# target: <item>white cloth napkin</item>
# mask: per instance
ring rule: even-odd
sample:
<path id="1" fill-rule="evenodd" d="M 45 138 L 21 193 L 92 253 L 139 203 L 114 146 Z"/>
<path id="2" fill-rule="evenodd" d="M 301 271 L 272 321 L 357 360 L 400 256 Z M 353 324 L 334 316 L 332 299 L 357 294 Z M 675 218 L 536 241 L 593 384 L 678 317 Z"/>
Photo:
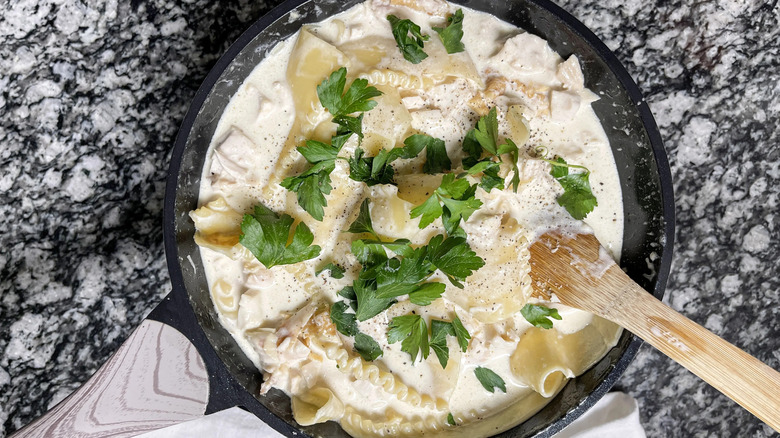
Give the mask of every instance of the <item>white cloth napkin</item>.
<path id="1" fill-rule="evenodd" d="M 639 421 L 638 407 L 635 399 L 629 395 L 621 392 L 614 392 L 606 395 L 591 409 L 560 432 L 554 438 L 646 438 L 645 432 Z M 141 438 L 190 438 L 196 436 L 206 436 L 214 438 L 281 438 L 281 435 L 252 414 L 238 408 L 232 408 L 202 418 L 140 435 Z"/>

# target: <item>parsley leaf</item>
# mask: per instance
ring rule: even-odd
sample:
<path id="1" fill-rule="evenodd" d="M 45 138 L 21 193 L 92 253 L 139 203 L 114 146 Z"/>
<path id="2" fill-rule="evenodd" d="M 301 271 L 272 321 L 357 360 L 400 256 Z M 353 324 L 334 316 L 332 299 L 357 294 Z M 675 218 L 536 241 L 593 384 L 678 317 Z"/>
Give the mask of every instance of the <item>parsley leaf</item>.
<path id="1" fill-rule="evenodd" d="M 485 389 L 492 393 L 494 392 L 495 388 L 501 389 L 506 394 L 506 389 L 504 380 L 494 372 L 488 368 L 480 367 L 476 367 L 474 371 L 477 378 Z"/>
<path id="2" fill-rule="evenodd" d="M 447 26 L 443 28 L 434 27 L 433 30 L 437 32 L 448 54 L 458 53 L 464 51 L 465 47 L 461 41 L 463 36 L 462 23 L 464 18 L 462 9 L 458 9 L 454 15 L 447 18 Z"/>
<path id="3" fill-rule="evenodd" d="M 431 336 L 430 345 L 437 357 L 442 368 L 446 368 L 449 358 L 449 350 L 446 339 L 447 335 L 455 336 L 455 332 L 451 323 L 445 321 L 435 320 L 431 320 Z"/>
<path id="4" fill-rule="evenodd" d="M 377 296 L 375 283 L 368 280 L 357 279 L 353 284 L 353 288 L 356 296 L 357 304 L 357 309 L 355 313 L 356 317 L 359 321 L 364 321 L 375 316 L 388 308 L 397 301 L 393 298 L 381 298 Z"/>
<path id="5" fill-rule="evenodd" d="M 328 205 L 324 195 L 331 193 L 332 188 L 331 183 L 330 174 L 335 168 L 335 155 L 334 158 L 330 158 L 313 163 L 314 165 L 306 171 L 299 175 L 286 178 L 280 183 L 281 186 L 296 193 L 299 205 L 315 219 L 321 221 L 324 216 L 324 206 Z M 324 156 L 320 142 L 316 142 L 309 140 L 306 145 L 298 148 L 299 152 L 318 158 Z M 314 145 L 312 149 L 308 149 L 310 144 L 319 143 L 319 145 Z"/>
<path id="6" fill-rule="evenodd" d="M 382 94 L 379 90 L 372 86 L 368 86 L 368 81 L 364 79 L 355 79 L 345 93 L 347 69 L 343 67 L 332 73 L 317 86 L 317 93 L 321 103 L 333 116 L 333 121 L 348 131 L 356 133 L 362 139 L 362 114 L 357 117 L 348 117 L 352 113 L 369 111 L 377 105 L 376 101 L 371 99 Z"/>
<path id="7" fill-rule="evenodd" d="M 498 151 L 498 155 L 504 154 L 508 154 L 510 157 L 510 162 L 513 167 L 513 175 L 511 180 L 511 184 L 515 193 L 516 193 L 519 186 L 519 170 L 517 165 L 519 157 L 519 149 L 515 143 L 511 139 L 507 138 L 504 144 L 500 145 Z"/>
<path id="8" fill-rule="evenodd" d="M 436 193 L 434 193 L 420 205 L 412 209 L 410 213 L 411 218 L 421 217 L 419 224 L 420 229 L 424 228 L 433 222 L 437 218 L 442 216 L 443 210 Z"/>
<path id="9" fill-rule="evenodd" d="M 347 231 L 355 234 L 368 233 L 372 235 L 377 239 L 380 239 L 373 228 L 369 207 L 370 205 L 370 201 L 367 197 L 361 204 L 358 217 L 356 219 L 350 226 Z"/>
<path id="10" fill-rule="evenodd" d="M 418 155 L 424 147 L 426 151 L 426 161 L 423 168 L 424 172 L 430 174 L 442 173 L 445 170 L 451 170 L 451 161 L 447 153 L 445 143 L 443 140 L 423 134 L 416 134 L 408 137 L 404 143 L 410 152 L 416 151 L 416 153 L 410 153 L 406 158 L 411 158 Z"/>
<path id="11" fill-rule="evenodd" d="M 394 317 L 391 322 L 387 337 L 389 343 L 395 343 L 402 340 L 401 350 L 409 354 L 413 363 L 416 360 L 419 352 L 423 359 L 427 358 L 430 352 L 428 340 L 428 329 L 424 320 L 418 315 L 409 315 Z"/>
<path id="12" fill-rule="evenodd" d="M 338 331 L 343 334 L 349 336 L 354 336 L 359 332 L 355 315 L 354 313 L 345 313 L 349 305 L 343 301 L 338 301 L 331 306 L 330 313 L 330 318 Z"/>
<path id="13" fill-rule="evenodd" d="M 357 309 L 357 297 L 354 290 L 353 286 L 347 286 L 338 292 L 338 295 L 346 298 L 350 308 L 354 311 Z"/>
<path id="14" fill-rule="evenodd" d="M 315 272 L 315 275 L 318 275 L 324 271 L 329 270 L 331 277 L 336 279 L 340 279 L 344 277 L 344 273 L 345 273 L 344 269 L 333 263 L 329 263 L 323 267 Z"/>
<path id="15" fill-rule="evenodd" d="M 427 160 L 424 166 L 425 173 L 437 173 L 451 169 L 451 162 L 447 154 L 445 144 L 443 140 L 422 134 L 415 134 L 406 138 L 404 147 L 389 149 L 383 149 L 374 157 L 364 157 L 365 152 L 360 148 L 356 148 L 354 157 L 348 159 L 350 167 L 350 178 L 356 181 L 364 182 L 369 186 L 380 184 L 395 184 L 394 177 L 394 170 L 391 163 L 400 158 L 407 159 L 416 157 L 422 150 L 426 148 Z"/>
<path id="16" fill-rule="evenodd" d="M 562 318 L 559 314 L 557 309 L 531 304 L 526 304 L 521 310 L 521 314 L 528 322 L 537 327 L 540 327 L 544 329 L 550 329 L 553 327 L 553 323 L 551 319 L 561 320 Z"/>
<path id="17" fill-rule="evenodd" d="M 330 145 L 319 141 L 307 140 L 304 146 L 296 148 L 312 166 L 299 175 L 286 178 L 279 184 L 287 189 L 296 193 L 299 205 L 315 219 L 321 221 L 324 216 L 324 207 L 328 204 L 325 195 L 330 193 L 332 189 L 330 175 L 335 168 L 335 162 L 339 152 L 353 132 L 344 131 L 333 136 Z"/>
<path id="18" fill-rule="evenodd" d="M 447 423 L 452 426 L 457 426 L 457 425 L 453 416 L 451 412 L 449 412 L 447 418 Z"/>
<path id="19" fill-rule="evenodd" d="M 496 188 L 503 190 L 505 181 L 499 175 L 500 163 L 493 160 L 497 157 L 500 162 L 502 155 L 509 155 L 513 171 L 511 182 L 514 191 L 516 192 L 519 186 L 519 170 L 517 164 L 519 157 L 519 147 L 510 139 L 505 139 L 504 143 L 499 144 L 497 114 L 495 106 L 488 114 L 479 120 L 476 127 L 468 132 L 462 143 L 462 148 L 467 156 L 462 162 L 464 167 L 470 175 L 484 173 L 480 185 L 486 192 Z M 485 152 L 489 156 L 485 159 L 481 159 Z"/>
<path id="20" fill-rule="evenodd" d="M 301 221 L 294 229 L 291 242 L 287 244 L 294 221 L 291 216 L 284 214 L 280 216 L 261 204 L 254 207 L 254 214 L 245 214 L 241 226 L 242 231 L 239 242 L 248 249 L 267 269 L 277 265 L 293 264 L 316 257 L 320 254 L 321 248 L 316 245 L 311 245 L 313 241 L 313 235 L 307 225 Z"/>
<path id="21" fill-rule="evenodd" d="M 495 107 L 493 107 L 486 116 L 481 117 L 477 124 L 474 133 L 474 137 L 483 149 L 493 155 L 498 155 L 498 132 L 497 111 Z"/>
<path id="22" fill-rule="evenodd" d="M 457 287 L 464 288 L 460 281 L 463 281 L 475 271 L 485 265 L 484 260 L 479 257 L 470 247 L 464 237 L 456 237 L 450 236 L 445 239 L 443 235 L 436 235 L 429 240 L 428 247 L 428 256 L 434 266 L 447 276 L 451 283 Z"/>
<path id="23" fill-rule="evenodd" d="M 368 361 L 372 361 L 383 355 L 380 345 L 370 336 L 359 331 L 355 336 L 355 341 L 354 345 L 355 351 L 357 351 L 364 360 Z"/>
<path id="24" fill-rule="evenodd" d="M 460 342 L 464 335 L 457 332 L 460 330 L 465 331 L 457 316 L 453 322 L 432 319 L 430 325 L 430 341 L 428 335 L 428 329 L 423 319 L 419 315 L 412 314 L 393 318 L 387 336 L 389 344 L 402 341 L 402 351 L 407 352 L 415 362 L 418 352 L 424 358 L 428 357 L 430 350 L 434 351 L 442 368 L 446 368 L 449 358 L 449 349 L 447 343 L 447 336 L 453 336 L 458 338 L 458 342 L 464 352 L 468 344 L 466 339 L 466 347 Z M 471 339 L 466 331 L 465 337 Z"/>
<path id="25" fill-rule="evenodd" d="M 479 162 L 483 154 L 483 149 L 476 137 L 476 129 L 470 129 L 467 133 L 462 142 L 462 148 L 466 155 L 462 162 L 464 169 L 468 170 Z"/>
<path id="26" fill-rule="evenodd" d="M 412 251 L 406 256 L 401 259 L 395 258 L 390 259 L 378 266 L 376 271 L 377 291 L 377 296 L 381 298 L 390 298 L 411 293 L 417 289 L 420 282 L 424 280 L 434 272 L 436 268 L 426 256 L 427 252 L 427 247 L 422 247 Z"/>
<path id="27" fill-rule="evenodd" d="M 409 293 L 409 298 L 412 303 L 421 306 L 426 306 L 431 304 L 435 300 L 441 297 L 441 296 L 445 290 L 445 286 L 443 283 L 434 282 L 423 284 L 413 292 Z"/>
<path id="28" fill-rule="evenodd" d="M 371 177 L 372 160 L 371 157 L 364 158 L 365 151 L 359 147 L 357 147 L 353 157 L 349 157 L 348 161 L 350 169 L 350 178 L 356 181 L 363 182 L 368 181 Z M 375 183 L 368 185 L 374 185 Z"/>
<path id="29" fill-rule="evenodd" d="M 363 239 L 352 241 L 351 250 L 363 267 L 364 270 L 371 267 L 374 267 L 388 259 L 388 258 L 383 245 L 379 244 L 374 244 L 369 241 Z M 361 272 L 361 278 L 364 278 L 362 274 L 364 272 Z"/>
<path id="30" fill-rule="evenodd" d="M 416 65 L 429 56 L 423 50 L 424 46 L 424 42 L 428 40 L 430 36 L 421 34 L 421 30 L 420 26 L 407 19 L 402 20 L 393 15 L 388 15 L 387 18 L 391 25 L 393 35 L 398 47 L 406 60 Z"/>
<path id="31" fill-rule="evenodd" d="M 459 345 L 464 353 L 467 350 L 471 336 L 465 328 L 460 320 L 456 315 L 452 322 L 452 325 Z"/>
<path id="32" fill-rule="evenodd" d="M 479 185 L 487 192 L 495 188 L 502 190 L 504 189 L 504 179 L 499 176 L 500 167 L 500 163 L 492 161 L 491 159 L 484 159 L 486 160 L 479 161 L 475 164 L 467 169 L 467 173 L 470 175 L 475 175 L 481 173 L 483 174 Z"/>
<path id="33" fill-rule="evenodd" d="M 456 179 L 456 175 L 451 173 L 444 176 L 440 185 L 429 198 L 420 205 L 412 209 L 410 213 L 411 218 L 421 217 L 419 224 L 421 229 L 426 227 L 438 217 L 443 217 L 443 222 L 445 229 L 451 236 L 457 229 L 461 219 L 465 221 L 482 205 L 481 201 L 475 198 L 476 184 L 470 185 L 466 179 Z"/>
<path id="34" fill-rule="evenodd" d="M 317 163 L 329 160 L 335 160 L 339 152 L 339 148 L 333 146 L 325 143 L 313 140 L 307 140 L 305 146 L 298 147 L 297 149 L 299 153 L 304 156 L 309 163 Z"/>
<path id="35" fill-rule="evenodd" d="M 570 165 L 561 157 L 556 160 L 544 160 L 552 165 L 551 174 L 561 185 L 565 192 L 557 198 L 558 204 L 564 207 L 575 219 L 580 220 L 584 219 L 598 204 L 597 198 L 593 195 L 589 180 L 590 171 L 586 167 L 575 165 Z M 584 172 L 574 173 L 569 172 L 570 168 L 584 169 Z"/>

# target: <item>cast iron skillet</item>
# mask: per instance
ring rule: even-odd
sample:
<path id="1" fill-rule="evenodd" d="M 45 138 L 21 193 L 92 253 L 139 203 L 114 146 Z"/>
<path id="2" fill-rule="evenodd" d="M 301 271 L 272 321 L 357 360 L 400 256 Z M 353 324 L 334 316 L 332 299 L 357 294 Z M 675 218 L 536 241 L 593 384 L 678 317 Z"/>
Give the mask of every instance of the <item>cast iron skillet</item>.
<path id="1" fill-rule="evenodd" d="M 199 251 L 193 239 L 194 227 L 187 213 L 196 208 L 201 173 L 208 146 L 223 110 L 244 79 L 276 43 L 296 32 L 302 24 L 316 22 L 356 4 L 361 0 L 335 1 L 289 0 L 253 24 L 216 64 L 199 90 L 184 120 L 173 151 L 165 200 L 165 246 L 173 288 L 169 297 L 149 317 L 171 325 L 188 336 L 198 349 L 209 371 L 210 389 L 207 413 L 238 405 L 250 411 L 287 436 L 302 432 L 312 436 L 347 436 L 334 421 L 307 427 L 298 426 L 292 418 L 289 399 L 279 391 L 256 397 L 263 377 L 219 323 L 202 269 Z M 670 269 L 673 242 L 674 210 L 670 169 L 656 124 L 639 90 L 617 59 L 602 42 L 581 23 L 547 0 L 518 0 L 512 1 L 466 0 L 461 2 L 464 6 L 490 13 L 543 38 L 563 57 L 576 53 L 582 64 L 587 87 L 602 97 L 593 106 L 610 140 L 618 168 L 624 198 L 625 228 L 621 265 L 635 281 L 661 300 Z M 593 405 L 617 381 L 637 352 L 642 340 L 625 331 L 618 344 L 599 362 L 584 374 L 574 379 L 541 411 L 520 425 L 499 435 L 509 437 L 547 437 L 559 431 Z M 291 11 L 297 11 L 297 18 L 289 19 Z"/>

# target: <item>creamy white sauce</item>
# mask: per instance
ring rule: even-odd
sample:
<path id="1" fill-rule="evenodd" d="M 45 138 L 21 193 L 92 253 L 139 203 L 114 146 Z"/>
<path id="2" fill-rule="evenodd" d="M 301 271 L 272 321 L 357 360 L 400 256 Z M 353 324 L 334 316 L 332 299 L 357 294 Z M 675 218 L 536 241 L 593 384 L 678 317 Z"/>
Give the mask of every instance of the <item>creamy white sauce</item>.
<path id="1" fill-rule="evenodd" d="M 320 313 L 317 304 L 338 302 L 337 291 L 350 284 L 360 268 L 350 250 L 351 235 L 340 232 L 349 226 L 363 197 L 370 196 L 375 229 L 387 239 L 406 238 L 419 245 L 443 230 L 440 219 L 421 231 L 407 210 L 423 201 L 431 181 L 419 176 L 420 160 L 400 161 L 396 167 L 398 186 L 367 186 L 349 179 L 346 163 L 338 160 L 324 222 L 316 222 L 298 206 L 294 195 L 278 186 L 278 174 L 289 176 L 301 158 L 288 144 L 292 128 L 308 138 L 325 135 L 329 114 L 317 103 L 311 108 L 296 108 L 293 87 L 288 77 L 288 62 L 296 47 L 297 36 L 279 43 L 242 84 L 219 121 L 204 169 L 200 192 L 200 209 L 194 213 L 205 271 L 221 321 L 249 357 L 266 374 L 265 390 L 271 384 L 294 396 L 294 408 L 307 403 L 317 408 L 317 421 L 336 419 L 354 435 L 424 433 L 404 424 L 417 422 L 428 434 L 442 432 L 453 435 L 491 434 L 520 422 L 541 408 L 562 385 L 557 383 L 547 398 L 538 394 L 524 369 L 556 364 L 533 364 L 534 358 L 513 359 L 526 332 L 541 336 L 557 334 L 556 348 L 571 356 L 567 342 L 588 332 L 589 351 L 580 358 L 567 358 L 572 368 L 562 371 L 568 378 L 584 371 L 615 343 L 620 331 L 587 313 L 550 302 L 563 316 L 548 333 L 540 334 L 517 311 L 526 302 L 537 303 L 527 279 L 527 241 L 543 230 L 556 227 L 592 231 L 615 259 L 619 258 L 623 232 L 622 198 L 614 160 L 605 133 L 589 103 L 597 98 L 584 85 L 577 58 L 561 59 L 543 40 L 486 14 L 464 8 L 464 53 L 447 55 L 431 26 L 440 26 L 457 7 L 438 1 L 370 1 L 306 29 L 313 35 L 349 54 L 339 61 L 373 82 L 372 70 L 399 70 L 429 81 L 428 88 L 380 87 L 385 93 L 377 107 L 365 114 L 363 147 L 373 156 L 380 147 L 394 147 L 415 130 L 444 140 L 454 165 L 460 164 L 462 138 L 478 119 L 471 98 L 502 81 L 508 85 L 488 102 L 499 109 L 499 133 L 507 138 L 515 132 L 508 117 L 523 115 L 529 136 L 520 158 L 521 188 L 476 192 L 484 206 L 463 225 L 471 247 L 490 264 L 469 278 L 463 291 L 448 284 L 444 297 L 423 308 L 404 301 L 358 326 L 380 344 L 384 354 L 373 364 L 422 396 L 422 403 L 412 403 L 387 388 L 343 370 L 326 343 L 310 343 L 303 334 Z M 259 202 L 306 222 L 323 250 L 318 258 L 297 264 L 266 269 L 235 241 L 240 216 Z M 449 339 L 450 363 L 443 371 L 434 354 L 413 365 L 408 354 L 385 338 L 391 318 L 413 310 L 424 317 L 451 320 L 456 313 L 473 336 L 467 353 L 461 353 L 454 339 Z M 591 171 L 590 182 L 599 204 L 582 225 L 555 202 L 562 189 L 549 174 L 549 165 L 536 158 L 535 148 L 543 146 L 549 158 L 558 155 Z M 392 43 L 387 14 L 413 19 L 431 38 L 424 47 L 430 58 L 415 66 L 405 61 Z M 473 373 L 477 366 L 489 368 L 504 378 L 508 392 L 486 392 Z M 347 269 L 346 278 L 337 280 L 314 270 L 334 260 Z M 370 67 L 364 65 L 371 56 L 348 56 L 375 44 L 386 52 Z M 459 71 L 445 80 L 430 74 L 442 65 Z M 327 338 L 351 352 L 353 339 L 337 335 Z M 376 431 L 356 424 L 366 420 L 391 424 Z M 356 146 L 354 135 L 340 155 L 351 156 Z M 449 429 L 444 421 L 451 412 L 460 426 Z M 417 9 L 391 3 L 418 5 Z"/>

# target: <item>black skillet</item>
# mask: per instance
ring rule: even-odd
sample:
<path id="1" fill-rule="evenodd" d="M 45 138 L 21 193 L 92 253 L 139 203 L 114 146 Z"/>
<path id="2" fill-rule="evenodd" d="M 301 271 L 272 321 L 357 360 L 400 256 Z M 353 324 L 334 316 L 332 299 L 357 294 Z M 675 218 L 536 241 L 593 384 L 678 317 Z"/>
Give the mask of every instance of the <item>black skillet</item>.
<path id="1" fill-rule="evenodd" d="M 197 207 L 200 177 L 209 144 L 225 106 L 246 77 L 276 43 L 292 35 L 305 23 L 318 22 L 361 1 L 288 0 L 254 23 L 216 64 L 199 89 L 182 124 L 171 159 L 164 210 L 165 247 L 173 290 L 124 346 L 87 384 L 41 419 L 19 432 L 19 436 L 127 436 L 235 406 L 243 407 L 286 436 L 312 436 L 345 437 L 346 433 L 334 421 L 301 428 L 292 418 L 289 398 L 277 390 L 258 396 L 262 376 L 219 322 L 212 303 L 197 246 L 193 240 L 194 226 L 187 213 Z M 581 23 L 548 0 L 464 0 L 463 6 L 490 13 L 543 38 L 564 58 L 575 53 L 581 61 L 587 86 L 601 97 L 592 106 L 603 124 L 615 157 L 623 194 L 625 227 L 621 267 L 644 288 L 661 300 L 670 270 L 674 231 L 674 210 L 671 176 L 658 128 L 641 93 L 615 55 Z M 643 341 L 625 330 L 616 347 L 584 374 L 569 381 L 558 395 L 532 418 L 498 436 L 507 437 L 551 437 L 595 404 L 617 381 L 636 354 Z M 163 396 L 168 397 L 173 414 L 163 415 L 153 402 Z M 144 372 L 127 371 L 126 386 L 119 385 L 120 373 L 110 370 L 146 367 Z M 120 387 L 127 389 L 120 397 L 105 394 Z M 151 389 L 135 388 L 147 376 Z M 166 350 L 180 350 L 180 355 L 165 359 Z M 144 393 L 137 407 L 130 406 L 140 392 Z M 175 367 L 177 361 L 185 361 L 188 367 Z M 187 337 L 188 341 L 167 326 L 172 326 Z M 167 343 L 160 341 L 166 336 L 173 340 Z"/>

